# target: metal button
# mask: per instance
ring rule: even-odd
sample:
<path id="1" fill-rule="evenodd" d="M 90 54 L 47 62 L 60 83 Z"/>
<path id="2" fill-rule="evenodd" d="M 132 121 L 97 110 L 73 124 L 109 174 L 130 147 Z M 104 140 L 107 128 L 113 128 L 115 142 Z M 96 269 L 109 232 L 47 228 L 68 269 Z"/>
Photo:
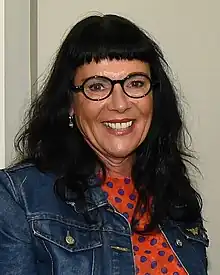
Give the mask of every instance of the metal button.
<path id="1" fill-rule="evenodd" d="M 107 211 L 111 212 L 115 212 L 114 211 L 113 209 L 109 207 L 108 209 L 107 207 Z"/>
<path id="2" fill-rule="evenodd" d="M 175 241 L 177 246 L 180 247 L 184 246 L 183 245 L 182 241 L 180 239 L 176 239 L 176 241 Z"/>
<path id="3" fill-rule="evenodd" d="M 69 231 L 67 231 L 67 236 L 66 234 L 65 240 L 67 244 L 72 245 L 75 243 L 75 239 L 70 235 Z"/>

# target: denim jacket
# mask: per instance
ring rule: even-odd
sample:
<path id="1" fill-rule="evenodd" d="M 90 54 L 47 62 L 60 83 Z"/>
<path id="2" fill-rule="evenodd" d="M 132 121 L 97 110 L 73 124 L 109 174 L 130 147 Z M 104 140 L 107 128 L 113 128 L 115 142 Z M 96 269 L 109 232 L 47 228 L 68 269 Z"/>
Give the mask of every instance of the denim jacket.
<path id="1" fill-rule="evenodd" d="M 135 275 L 135 269 L 131 238 L 131 228 L 126 218 L 109 205 L 100 187 L 95 187 L 87 194 L 88 208 L 91 217 L 96 216 L 97 223 L 89 223 L 84 214 L 81 205 L 73 200 L 68 203 L 55 194 L 54 189 L 55 175 L 42 173 L 33 165 L 26 164 L 0 171 L 0 274 L 11 275 L 58 275 Z M 208 240 L 204 227 L 199 223 L 185 225 L 169 220 L 160 226 L 161 231 L 168 242 L 179 261 L 184 267 L 188 274 L 197 275 L 207 275 L 206 245 L 208 247 Z"/>

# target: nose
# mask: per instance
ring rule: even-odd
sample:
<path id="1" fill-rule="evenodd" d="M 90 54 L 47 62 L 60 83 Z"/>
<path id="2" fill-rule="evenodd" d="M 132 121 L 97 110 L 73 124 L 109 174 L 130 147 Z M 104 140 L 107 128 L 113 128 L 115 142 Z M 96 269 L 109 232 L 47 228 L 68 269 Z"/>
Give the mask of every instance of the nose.
<path id="1" fill-rule="evenodd" d="M 128 109 L 131 107 L 131 103 L 129 98 L 123 91 L 122 87 L 120 83 L 116 83 L 113 88 L 113 91 L 110 97 L 109 96 L 109 101 L 108 106 L 109 110 L 113 110 L 119 112 L 119 113 L 123 113 Z"/>

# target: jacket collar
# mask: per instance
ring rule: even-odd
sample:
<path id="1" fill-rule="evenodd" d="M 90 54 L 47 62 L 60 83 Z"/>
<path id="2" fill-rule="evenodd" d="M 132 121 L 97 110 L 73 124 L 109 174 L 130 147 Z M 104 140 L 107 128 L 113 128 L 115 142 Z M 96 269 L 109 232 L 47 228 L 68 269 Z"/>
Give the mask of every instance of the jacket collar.
<path id="1" fill-rule="evenodd" d="M 87 205 L 85 210 L 84 204 L 80 203 L 80 201 L 76 200 L 76 194 L 70 190 L 66 190 L 65 194 L 66 200 L 67 203 L 73 206 L 76 212 L 81 213 L 85 211 L 91 211 L 98 208 L 108 204 L 107 198 L 106 198 L 105 194 L 101 188 L 101 183 L 99 177 L 98 179 L 96 175 L 92 175 L 88 180 L 88 187 L 89 187 L 85 192 L 85 197 Z"/>

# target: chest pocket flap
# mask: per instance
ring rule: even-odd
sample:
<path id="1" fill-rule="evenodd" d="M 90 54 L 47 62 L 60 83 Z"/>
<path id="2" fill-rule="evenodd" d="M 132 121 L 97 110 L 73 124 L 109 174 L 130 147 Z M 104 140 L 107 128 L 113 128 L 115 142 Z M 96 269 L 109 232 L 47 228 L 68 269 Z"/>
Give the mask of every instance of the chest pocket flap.
<path id="1" fill-rule="evenodd" d="M 63 220 L 51 219 L 38 219 L 32 221 L 32 226 L 33 234 L 36 236 L 65 249 L 71 252 L 77 252 L 91 249 L 102 246 L 100 232 L 94 227 L 87 227 L 76 225 L 69 223 L 61 221 Z"/>

